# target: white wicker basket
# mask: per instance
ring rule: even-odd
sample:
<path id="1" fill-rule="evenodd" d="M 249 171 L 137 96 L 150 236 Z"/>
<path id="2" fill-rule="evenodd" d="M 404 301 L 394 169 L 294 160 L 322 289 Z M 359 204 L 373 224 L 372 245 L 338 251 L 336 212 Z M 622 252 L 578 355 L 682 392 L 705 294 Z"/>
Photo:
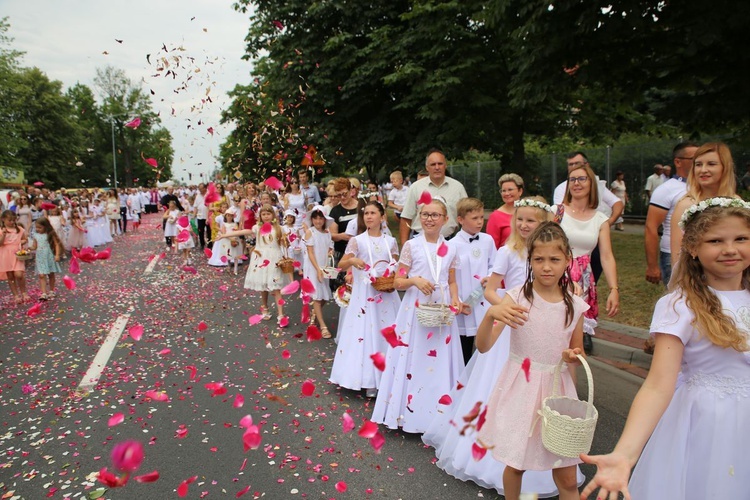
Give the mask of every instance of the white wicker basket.
<path id="1" fill-rule="evenodd" d="M 333 259 L 330 255 L 327 260 L 326 266 L 322 268 L 324 278 L 330 279 L 334 279 L 338 276 L 339 270 L 333 266 Z"/>
<path id="2" fill-rule="evenodd" d="M 432 327 L 451 326 L 455 316 L 448 305 L 436 303 L 430 303 L 424 304 L 420 303 L 416 309 L 416 315 L 420 324 L 425 327 Z"/>
<path id="3" fill-rule="evenodd" d="M 588 453 L 590 450 L 598 417 L 598 412 L 593 404 L 594 390 L 593 380 L 590 368 L 583 356 L 577 355 L 586 372 L 588 384 L 588 402 L 564 396 L 559 396 L 560 372 L 565 363 L 561 360 L 555 368 L 552 396 L 546 397 L 539 412 L 542 418 L 542 425 L 541 434 L 544 447 L 552 453 L 562 457 L 575 458 L 582 453 Z"/>

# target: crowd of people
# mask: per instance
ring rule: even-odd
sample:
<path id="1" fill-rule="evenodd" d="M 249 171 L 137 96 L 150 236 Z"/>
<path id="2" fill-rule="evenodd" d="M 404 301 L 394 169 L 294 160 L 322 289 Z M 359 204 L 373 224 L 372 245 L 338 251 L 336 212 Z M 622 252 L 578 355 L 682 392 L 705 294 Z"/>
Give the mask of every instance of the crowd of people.
<path id="1" fill-rule="evenodd" d="M 567 155 L 567 179 L 556 187 L 551 205 L 541 196 L 526 196 L 523 176 L 510 172 L 497 180 L 503 203 L 486 217 L 483 201 L 468 196 L 462 183 L 446 175 L 446 156 L 436 149 L 427 153 L 424 174 L 407 187 L 401 172 L 393 172 L 385 194 L 375 183 L 342 177 L 316 187 L 305 168 L 285 179 L 253 183 L 95 193 L 18 192 L 2 215 L 0 266 L 18 303 L 28 300 L 19 253 L 32 241 L 43 300 L 53 298 L 60 258 L 66 249 L 103 245 L 137 227 L 142 212 L 161 211 L 166 249 L 190 267 L 199 259 L 237 274 L 243 265 L 244 288 L 261 294 L 259 321 L 272 321 L 274 306 L 278 328 L 290 324 L 281 299 L 299 277 L 308 337 L 335 338 L 336 346 L 329 382 L 374 399 L 370 419 L 389 428 L 422 434 L 425 443 L 435 448 L 438 466 L 455 477 L 495 489 L 513 500 L 524 491 L 567 499 L 578 498 L 583 478 L 578 466 L 583 460 L 599 467 L 583 496 L 601 486 L 600 498 L 616 498 L 619 492 L 639 498 L 679 498 L 738 497 L 747 490 L 748 466 L 736 441 L 748 409 L 747 388 L 750 384 L 748 345 L 750 205 L 737 198 L 732 156 L 726 145 L 682 143 L 674 148 L 675 177 L 649 185 L 650 205 L 646 226 L 647 280 L 670 283 L 669 293 L 657 304 L 651 329 L 656 348 L 651 370 L 634 403 L 622 437 L 611 455 L 563 458 L 545 449 L 537 416 L 543 400 L 552 394 L 553 371 L 560 360 L 572 367 L 591 349 L 600 310 L 596 284 L 603 274 L 610 292 L 603 302 L 608 317 L 620 312 L 620 289 L 609 230 L 623 227 L 622 213 L 628 198 L 621 174 L 609 189 L 600 182 L 583 151 Z M 572 373 L 563 369 L 560 393 L 577 398 Z M 683 415 L 697 410 L 705 416 L 694 422 Z M 391 234 L 388 217 L 397 219 L 398 235 Z M 628 487 L 630 469 L 639 463 Z M 708 456 L 711 468 L 699 465 Z M 664 226 L 660 245 L 657 226 Z"/>

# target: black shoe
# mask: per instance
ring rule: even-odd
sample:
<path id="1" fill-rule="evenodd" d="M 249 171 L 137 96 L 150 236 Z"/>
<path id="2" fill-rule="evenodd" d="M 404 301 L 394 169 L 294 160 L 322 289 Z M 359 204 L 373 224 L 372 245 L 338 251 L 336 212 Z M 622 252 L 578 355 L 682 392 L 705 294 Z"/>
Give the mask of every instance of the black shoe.
<path id="1" fill-rule="evenodd" d="M 583 342 L 584 352 L 588 355 L 592 354 L 593 348 L 593 343 L 592 338 L 590 334 L 584 333 L 583 338 Z"/>

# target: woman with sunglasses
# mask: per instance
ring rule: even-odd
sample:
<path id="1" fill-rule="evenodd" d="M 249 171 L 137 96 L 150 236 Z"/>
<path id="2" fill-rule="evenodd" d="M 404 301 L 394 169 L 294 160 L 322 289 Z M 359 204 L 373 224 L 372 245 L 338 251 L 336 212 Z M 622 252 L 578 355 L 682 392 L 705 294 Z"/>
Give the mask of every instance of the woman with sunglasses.
<path id="1" fill-rule="evenodd" d="M 598 184 L 594 172 L 587 163 L 569 172 L 563 203 L 557 206 L 555 219 L 565 232 L 570 242 L 573 254 L 569 269 L 570 279 L 577 284 L 577 291 L 583 293 L 582 297 L 590 307 L 584 314 L 584 334 L 593 335 L 598 315 L 598 306 L 595 280 L 591 269 L 590 254 L 598 246 L 600 253 L 602 266 L 610 291 L 606 302 L 607 314 L 612 318 L 619 310 L 619 291 L 615 259 L 612 251 L 609 218 L 597 210 L 599 201 Z M 584 347 L 591 350 L 590 336 L 588 342 L 584 341 Z"/>

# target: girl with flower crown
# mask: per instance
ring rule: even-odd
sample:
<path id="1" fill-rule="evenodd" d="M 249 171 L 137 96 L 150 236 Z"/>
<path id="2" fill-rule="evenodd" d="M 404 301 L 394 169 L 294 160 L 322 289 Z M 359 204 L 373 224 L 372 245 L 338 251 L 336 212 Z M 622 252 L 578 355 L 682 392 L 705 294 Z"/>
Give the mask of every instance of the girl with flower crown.
<path id="1" fill-rule="evenodd" d="M 584 461 L 597 466 L 597 474 L 583 491 L 581 498 L 586 498 L 599 487 L 598 498 L 616 498 L 621 491 L 626 499 L 677 498 L 689 500 L 746 498 L 750 489 L 750 462 L 747 458 L 750 440 L 745 424 L 750 417 L 750 348 L 748 336 L 750 332 L 750 204 L 734 198 L 712 198 L 688 209 L 681 218 L 684 233 L 680 256 L 670 283 L 670 293 L 660 299 L 655 308 L 650 331 L 655 340 L 655 351 L 649 374 L 634 400 L 623 432 L 612 453 L 600 456 L 581 455 Z"/>

